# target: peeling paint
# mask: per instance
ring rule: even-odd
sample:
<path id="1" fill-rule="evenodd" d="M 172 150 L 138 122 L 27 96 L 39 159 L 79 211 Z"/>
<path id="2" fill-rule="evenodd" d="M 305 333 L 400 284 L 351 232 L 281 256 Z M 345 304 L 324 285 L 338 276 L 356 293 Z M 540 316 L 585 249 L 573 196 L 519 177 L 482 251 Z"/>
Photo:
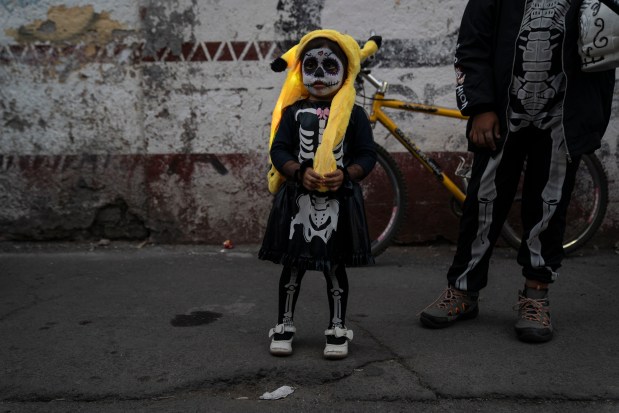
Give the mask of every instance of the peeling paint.
<path id="1" fill-rule="evenodd" d="M 276 32 L 284 38 L 290 40 L 297 40 L 307 32 L 321 28 L 321 17 L 324 6 L 325 0 L 279 0 L 277 6 L 278 17 L 275 26 Z"/>
<path id="2" fill-rule="evenodd" d="M 143 52 L 145 56 L 156 56 L 158 51 L 163 48 L 167 48 L 175 55 L 180 55 L 183 50 L 183 43 L 187 41 L 195 41 L 193 34 L 193 28 L 199 24 L 195 9 L 196 9 L 197 0 L 192 0 L 192 5 L 184 10 L 178 10 L 180 6 L 178 0 L 169 2 L 163 5 L 158 1 L 149 0 L 145 2 L 145 6 L 141 8 L 141 16 L 144 27 L 143 34 L 145 38 L 145 43 Z M 187 30 L 190 27 L 192 34 L 190 39 L 186 39 L 184 34 Z"/>
<path id="3" fill-rule="evenodd" d="M 125 33 L 126 29 L 122 24 L 111 19 L 108 12 L 96 13 L 92 5 L 80 7 L 67 7 L 63 5 L 50 7 L 47 16 L 47 20 L 36 20 L 29 24 L 21 26 L 17 29 L 8 29 L 4 32 L 15 39 L 18 43 L 23 44 L 42 42 L 48 42 L 52 44 L 72 44 L 85 43 L 89 45 L 105 45 L 115 38 L 122 38 Z M 91 46 L 90 53 L 95 48 Z"/>
<path id="4" fill-rule="evenodd" d="M 144 220 L 132 212 L 124 199 L 118 198 L 112 202 L 98 209 L 92 224 L 87 230 L 90 235 L 96 238 L 135 240 L 140 240 L 148 238 L 150 234 L 150 230 L 145 225 Z"/>

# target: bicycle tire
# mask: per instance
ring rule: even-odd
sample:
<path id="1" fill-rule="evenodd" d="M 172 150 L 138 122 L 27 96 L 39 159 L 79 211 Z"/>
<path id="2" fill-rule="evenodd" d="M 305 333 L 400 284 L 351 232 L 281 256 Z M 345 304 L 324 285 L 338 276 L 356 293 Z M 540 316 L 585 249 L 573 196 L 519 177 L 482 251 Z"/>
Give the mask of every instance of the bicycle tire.
<path id="1" fill-rule="evenodd" d="M 585 245 L 594 235 L 604 220 L 608 201 L 608 179 L 600 161 L 595 154 L 583 155 L 577 174 L 575 186 L 567 213 L 566 227 L 563 246 L 566 254 L 572 253 Z M 515 199 L 509 215 L 502 229 L 501 236 L 511 247 L 518 249 L 521 243 L 520 214 L 519 203 L 521 199 L 519 193 Z"/>
<path id="2" fill-rule="evenodd" d="M 381 146 L 376 144 L 377 161 L 374 170 L 360 183 L 363 192 L 365 208 L 371 242 L 371 250 L 374 257 L 383 253 L 393 242 L 405 219 L 407 208 L 407 190 L 403 174 L 393 157 Z"/>

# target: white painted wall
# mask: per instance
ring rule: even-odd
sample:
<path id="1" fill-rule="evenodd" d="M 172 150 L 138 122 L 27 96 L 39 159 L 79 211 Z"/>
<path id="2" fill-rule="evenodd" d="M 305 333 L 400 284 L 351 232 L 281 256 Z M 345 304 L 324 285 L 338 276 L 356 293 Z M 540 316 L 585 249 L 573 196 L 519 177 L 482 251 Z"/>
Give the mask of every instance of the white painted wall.
<path id="1" fill-rule="evenodd" d="M 177 50 L 182 42 L 280 41 L 296 38 L 277 29 L 276 22 L 287 17 L 286 10 L 277 10 L 277 0 L 186 0 L 125 2 L 118 0 L 0 0 L 0 52 L 10 61 L 0 64 L 0 155 L 140 154 L 206 153 L 225 154 L 253 154 L 264 157 L 265 165 L 270 115 L 285 74 L 272 73 L 268 65 L 271 57 L 257 61 L 136 63 L 131 60 L 131 48 L 145 41 L 153 50 L 167 46 Z M 319 16 L 310 16 L 325 27 L 337 29 L 361 40 L 373 30 L 385 38 L 422 43 L 428 39 L 444 39 L 456 33 L 466 1 L 462 0 L 393 0 L 381 2 L 366 0 L 324 0 Z M 33 63 L 10 53 L 10 46 L 18 44 L 7 30 L 45 19 L 50 8 L 62 5 L 69 7 L 92 5 L 97 13 L 108 12 L 110 19 L 123 25 L 115 40 L 103 46 L 108 58 L 83 62 L 74 54 L 50 64 L 45 58 Z M 376 68 L 374 74 L 394 85 L 395 97 L 448 106 L 455 106 L 453 67 L 449 61 L 439 65 Z M 465 151 L 464 124 L 456 120 L 433 118 L 427 115 L 398 115 L 394 116 L 413 136 L 425 151 Z M 611 198 L 606 225 L 619 228 L 619 87 L 616 86 L 612 120 L 600 152 L 611 182 Z M 400 150 L 392 143 L 383 141 L 384 134 L 376 130 L 376 138 L 393 151 Z M 224 206 L 215 212 L 225 222 L 228 211 Z M 111 56 L 119 44 L 126 48 L 118 56 Z M 430 42 L 429 47 L 439 54 L 441 46 Z M 77 43 L 86 54 L 89 45 Z"/>

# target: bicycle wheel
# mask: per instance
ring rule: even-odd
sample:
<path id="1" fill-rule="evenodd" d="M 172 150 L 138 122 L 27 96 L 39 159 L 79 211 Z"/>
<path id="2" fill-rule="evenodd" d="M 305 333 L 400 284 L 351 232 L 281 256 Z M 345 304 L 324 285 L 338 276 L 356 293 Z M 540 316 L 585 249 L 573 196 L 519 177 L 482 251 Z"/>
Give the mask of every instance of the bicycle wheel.
<path id="1" fill-rule="evenodd" d="M 580 248 L 588 242 L 602 223 L 606 212 L 608 197 L 608 181 L 601 163 L 594 154 L 583 155 L 576 177 L 576 181 L 567 213 L 564 240 L 564 249 L 566 253 L 571 253 Z M 520 186 L 506 222 L 501 233 L 504 240 L 511 246 L 518 249 L 520 245 L 522 230 L 520 214 L 521 190 Z"/>
<path id="2" fill-rule="evenodd" d="M 402 224 L 405 217 L 407 205 L 407 191 L 402 172 L 393 158 L 384 148 L 376 143 L 377 159 L 376 166 L 369 175 L 360 184 L 362 188 L 370 238 L 372 242 L 372 255 L 377 256 L 387 249 L 392 242 Z"/>

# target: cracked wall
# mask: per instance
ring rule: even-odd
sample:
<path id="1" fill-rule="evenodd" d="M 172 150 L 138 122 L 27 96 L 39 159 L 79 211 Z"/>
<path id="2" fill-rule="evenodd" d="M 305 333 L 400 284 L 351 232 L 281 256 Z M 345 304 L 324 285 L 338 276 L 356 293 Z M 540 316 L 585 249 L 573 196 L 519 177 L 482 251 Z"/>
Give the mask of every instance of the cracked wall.
<path id="1" fill-rule="evenodd" d="M 4 0 L 0 2 L 0 203 L 0 237 L 7 239 L 78 239 L 102 237 L 133 239 L 144 237 L 163 242 L 219 242 L 230 237 L 237 242 L 259 242 L 272 200 L 264 183 L 270 114 L 284 77 L 269 70 L 269 62 L 308 30 L 331 26 L 363 42 L 373 29 L 384 37 L 375 74 L 390 82 L 393 97 L 454 107 L 453 51 L 464 4 L 461 0 L 385 2 L 378 11 L 370 0 L 278 0 L 247 2 L 239 0 L 141 0 L 137 2 L 105 1 Z M 422 222 L 411 222 L 401 241 L 419 241 L 455 237 L 457 220 L 449 211 L 449 200 L 441 188 L 414 166 L 386 133 L 377 128 L 375 139 L 396 153 L 410 182 L 425 200 L 413 203 L 411 218 L 430 208 L 438 213 Z M 462 122 L 456 120 L 432 118 L 428 115 L 393 113 L 395 120 L 406 130 L 412 131 L 419 146 L 451 166 L 465 150 Z M 613 235 L 619 226 L 618 186 L 619 132 L 617 92 L 612 121 L 599 154 L 610 177 L 611 200 L 603 232 Z"/>

